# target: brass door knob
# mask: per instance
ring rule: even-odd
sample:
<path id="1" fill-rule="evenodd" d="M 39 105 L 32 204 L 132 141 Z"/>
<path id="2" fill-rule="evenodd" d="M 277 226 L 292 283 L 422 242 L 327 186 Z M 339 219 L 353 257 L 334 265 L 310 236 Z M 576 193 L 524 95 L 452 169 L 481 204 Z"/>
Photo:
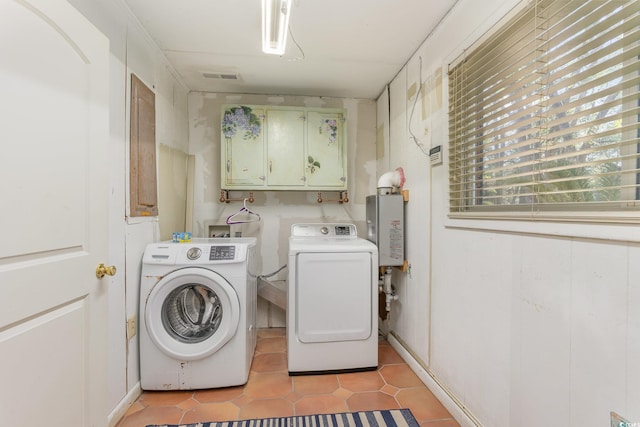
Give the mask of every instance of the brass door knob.
<path id="1" fill-rule="evenodd" d="M 114 276 L 115 275 L 117 270 L 115 266 L 105 266 L 105 265 L 101 263 L 96 269 L 96 274 L 97 278 L 102 278 L 106 275 L 110 276 Z"/>

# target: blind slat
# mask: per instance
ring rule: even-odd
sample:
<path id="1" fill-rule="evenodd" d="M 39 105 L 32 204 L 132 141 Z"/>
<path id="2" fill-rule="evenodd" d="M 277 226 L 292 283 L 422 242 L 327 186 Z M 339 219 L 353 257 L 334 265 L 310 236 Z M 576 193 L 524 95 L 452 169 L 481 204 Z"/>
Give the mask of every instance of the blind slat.
<path id="1" fill-rule="evenodd" d="M 586 68 L 594 59 L 589 58 L 590 62 L 583 61 L 582 70 L 577 72 L 572 76 L 573 86 L 562 94 L 566 97 L 577 94 L 588 84 L 587 90 L 603 85 L 613 78 L 611 74 L 623 76 L 631 72 L 637 72 L 637 62 L 630 63 L 612 73 L 606 73 L 596 80 L 586 81 L 590 76 L 610 70 L 618 64 L 623 63 L 640 55 L 640 46 L 636 46 L 625 49 L 619 48 L 620 54 L 593 66 L 592 68 Z M 514 97 L 531 95 L 535 91 L 541 91 L 539 87 L 534 87 L 528 92 L 519 93 L 515 91 L 508 94 L 511 101 L 508 108 L 503 108 L 499 105 L 495 112 L 487 109 L 493 104 L 498 104 L 489 97 L 485 103 L 475 102 L 482 105 L 482 109 L 476 108 L 474 112 L 467 109 L 455 114 L 455 119 L 465 120 L 469 125 L 459 127 L 463 130 L 470 127 L 481 114 L 483 122 L 490 122 L 497 117 L 516 112 L 521 108 L 532 103 L 532 99 L 526 98 L 518 102 L 513 101 Z M 563 89 L 567 89 L 566 82 L 566 77 L 562 76 L 557 82 L 552 82 L 546 86 L 546 91 L 552 93 L 559 92 Z M 515 119 L 509 116 L 502 121 Z M 622 85 L 634 84 L 627 81 Z M 526 84 L 529 80 L 525 80 L 521 83 Z M 611 90 L 619 90 L 617 86 Z M 556 78 L 552 74 L 549 78 Z"/>

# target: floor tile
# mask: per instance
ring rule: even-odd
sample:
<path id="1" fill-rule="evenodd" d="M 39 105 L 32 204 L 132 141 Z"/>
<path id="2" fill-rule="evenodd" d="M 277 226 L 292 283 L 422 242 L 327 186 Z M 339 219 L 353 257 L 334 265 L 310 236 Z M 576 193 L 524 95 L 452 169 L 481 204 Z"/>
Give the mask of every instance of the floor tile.
<path id="1" fill-rule="evenodd" d="M 342 387 L 332 393 L 335 396 L 341 399 L 346 400 L 353 395 L 353 392 Z"/>
<path id="2" fill-rule="evenodd" d="M 267 353 L 255 354 L 252 365 L 251 370 L 257 372 L 268 372 L 287 371 L 287 366 L 286 355 L 280 352 L 278 353 Z"/>
<path id="3" fill-rule="evenodd" d="M 284 399 L 261 399 L 259 400 L 254 400 L 241 408 L 240 415 L 242 419 L 267 418 L 270 417 L 275 417 L 294 416 L 293 403 Z"/>
<path id="4" fill-rule="evenodd" d="M 382 342 L 379 346 L 378 354 L 379 356 L 379 364 L 382 365 L 394 364 L 405 363 L 404 361 L 388 342 Z"/>
<path id="5" fill-rule="evenodd" d="M 278 373 L 258 373 L 250 375 L 250 380 L 245 387 L 245 394 L 254 398 L 277 398 L 286 396 L 293 391 L 292 380 L 285 371 Z"/>
<path id="6" fill-rule="evenodd" d="M 227 421 L 239 419 L 240 408 L 230 402 L 224 402 L 222 403 L 208 403 L 202 404 L 186 412 L 185 413 L 182 422 L 185 423 L 191 423 L 204 422 L 213 420 L 222 421 Z"/>
<path id="7" fill-rule="evenodd" d="M 244 394 L 244 389 L 243 385 L 238 387 L 230 387 L 214 389 L 200 390 L 195 390 L 193 397 L 197 402 L 203 403 L 222 402 L 232 400 Z"/>
<path id="8" fill-rule="evenodd" d="M 175 405 L 181 410 L 186 411 L 193 409 L 202 403 L 192 398 Z"/>
<path id="9" fill-rule="evenodd" d="M 136 401 L 129 407 L 125 414 L 125 418 L 127 416 L 129 416 L 145 408 L 144 404 L 143 406 L 139 401 Z"/>
<path id="10" fill-rule="evenodd" d="M 396 396 L 396 395 L 400 389 L 397 387 L 387 384 L 385 384 L 380 390 L 384 393 L 385 393 L 391 396 Z"/>
<path id="11" fill-rule="evenodd" d="M 288 376 L 286 356 L 286 336 L 284 327 L 257 330 L 258 340 L 248 383 L 242 386 L 192 391 L 145 391 L 132 405 L 115 427 L 143 427 L 149 424 L 172 424 L 314 414 L 409 407 L 422 427 L 460 427 L 439 401 L 424 385 L 388 342 L 382 340 L 379 345 L 379 367 L 376 371 L 336 374 Z"/>
<path id="12" fill-rule="evenodd" d="M 139 427 L 151 424 L 164 424 L 171 423 L 175 424 L 181 422 L 184 411 L 176 407 L 155 407 L 151 408 L 146 408 L 122 419 L 117 426 L 120 427 Z"/>
<path id="13" fill-rule="evenodd" d="M 256 346 L 256 353 L 284 353 L 286 350 L 286 341 L 284 337 L 266 337 L 259 340 Z"/>
<path id="14" fill-rule="evenodd" d="M 460 424 L 455 421 L 455 419 L 447 419 L 445 420 L 427 421 L 420 424 L 420 427 L 460 427 Z"/>
<path id="15" fill-rule="evenodd" d="M 294 390 L 301 394 L 327 394 L 332 393 L 337 390 L 340 386 L 336 375 L 311 375 L 307 376 L 293 376 L 293 382 Z"/>
<path id="16" fill-rule="evenodd" d="M 352 373 L 338 375 L 338 377 L 341 386 L 353 392 L 372 391 L 380 390 L 385 384 L 378 371 L 370 371 L 366 372 Z"/>
<path id="17" fill-rule="evenodd" d="M 409 408 L 418 421 L 443 419 L 446 418 L 450 418 L 450 415 L 446 409 L 430 391 L 425 387 L 415 387 L 417 388 L 412 388 L 400 390 L 396 396 L 396 398 L 403 407 Z"/>
<path id="18" fill-rule="evenodd" d="M 332 395 L 312 395 L 310 396 L 306 396 L 295 402 L 294 406 L 296 415 L 309 415 L 316 414 L 339 413 L 348 411 L 346 403 L 344 400 Z"/>
<path id="19" fill-rule="evenodd" d="M 396 409 L 401 408 L 395 398 L 379 391 L 372 392 L 356 393 L 347 399 L 347 404 L 350 411 L 366 411 L 373 410 Z"/>
<path id="20" fill-rule="evenodd" d="M 401 364 L 397 365 L 388 365 L 384 366 L 380 369 L 380 373 L 387 383 L 399 388 L 403 388 L 424 386 L 424 385 L 416 374 L 405 364 Z"/>
<path id="21" fill-rule="evenodd" d="M 260 328 L 262 329 L 258 329 L 257 333 L 258 339 L 266 338 L 271 337 L 285 337 L 286 335 L 286 329 L 284 328 Z"/>
<path id="22" fill-rule="evenodd" d="M 143 393 L 139 400 L 145 407 L 152 406 L 161 406 L 176 405 L 191 398 L 195 392 L 192 391 L 150 391 Z"/>

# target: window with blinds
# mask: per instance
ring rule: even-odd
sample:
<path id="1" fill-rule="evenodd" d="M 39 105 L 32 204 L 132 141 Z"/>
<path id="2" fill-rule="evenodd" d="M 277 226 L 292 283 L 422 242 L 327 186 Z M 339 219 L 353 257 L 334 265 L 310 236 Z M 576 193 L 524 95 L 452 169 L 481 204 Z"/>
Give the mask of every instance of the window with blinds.
<path id="1" fill-rule="evenodd" d="M 508 212 L 593 211 L 611 211 L 640 210 L 640 1 L 534 0 L 526 9 L 490 37 L 468 52 L 449 67 L 449 130 L 450 216 L 468 216 Z"/>

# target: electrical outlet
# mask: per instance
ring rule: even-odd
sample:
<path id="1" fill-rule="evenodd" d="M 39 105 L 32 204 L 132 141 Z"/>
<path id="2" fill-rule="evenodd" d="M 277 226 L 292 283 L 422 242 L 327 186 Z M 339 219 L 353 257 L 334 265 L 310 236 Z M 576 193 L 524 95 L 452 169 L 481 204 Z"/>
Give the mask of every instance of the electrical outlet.
<path id="1" fill-rule="evenodd" d="M 127 340 L 129 340 L 135 336 L 136 334 L 136 316 L 134 315 L 127 319 Z"/>

